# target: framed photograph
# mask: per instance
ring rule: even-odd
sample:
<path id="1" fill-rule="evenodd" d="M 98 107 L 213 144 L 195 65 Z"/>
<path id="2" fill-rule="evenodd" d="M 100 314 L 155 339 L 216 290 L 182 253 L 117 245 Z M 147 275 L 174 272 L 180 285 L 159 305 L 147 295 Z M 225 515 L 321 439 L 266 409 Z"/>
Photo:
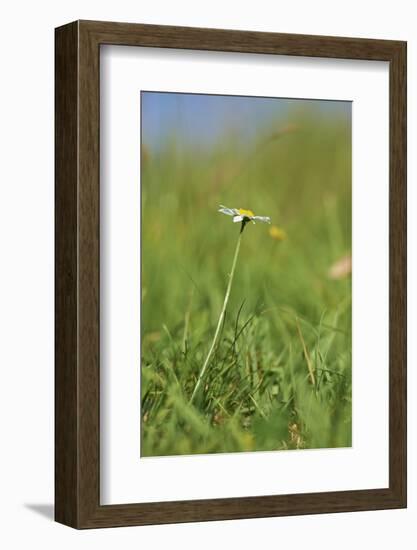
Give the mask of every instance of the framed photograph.
<path id="1" fill-rule="evenodd" d="M 406 507 L 406 42 L 86 21 L 77 21 L 56 29 L 56 495 L 55 520 L 76 528 L 90 528 L 400 508 Z"/>

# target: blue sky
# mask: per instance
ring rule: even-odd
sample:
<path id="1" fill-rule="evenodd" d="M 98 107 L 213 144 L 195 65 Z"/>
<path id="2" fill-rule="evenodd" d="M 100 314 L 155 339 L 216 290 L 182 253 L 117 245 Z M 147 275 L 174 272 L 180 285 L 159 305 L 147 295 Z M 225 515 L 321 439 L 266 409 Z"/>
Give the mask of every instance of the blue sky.
<path id="1" fill-rule="evenodd" d="M 228 132 L 234 132 L 245 140 L 249 140 L 255 136 L 262 127 L 273 121 L 286 120 L 289 110 L 296 109 L 311 108 L 319 110 L 323 115 L 340 116 L 346 117 L 350 112 L 350 102 L 343 102 L 308 100 L 211 95 L 155 92 L 141 92 L 142 128 L 142 139 L 144 143 L 152 148 L 159 148 L 169 137 L 174 136 L 182 141 L 200 146 L 210 146 Z"/>

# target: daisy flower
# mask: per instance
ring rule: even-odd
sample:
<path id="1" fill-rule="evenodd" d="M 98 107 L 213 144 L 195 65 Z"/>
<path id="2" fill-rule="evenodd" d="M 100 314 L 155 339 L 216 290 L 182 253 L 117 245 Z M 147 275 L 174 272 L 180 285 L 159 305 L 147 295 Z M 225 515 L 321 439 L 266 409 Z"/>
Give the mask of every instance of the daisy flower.
<path id="1" fill-rule="evenodd" d="M 251 210 L 239 208 L 240 209 L 224 207 L 226 206 L 221 205 L 218 211 L 226 215 L 232 216 L 234 223 L 242 222 L 246 223 L 250 221 L 255 224 L 257 220 L 264 223 L 271 223 L 270 217 L 266 216 L 259 216 L 254 214 Z"/>

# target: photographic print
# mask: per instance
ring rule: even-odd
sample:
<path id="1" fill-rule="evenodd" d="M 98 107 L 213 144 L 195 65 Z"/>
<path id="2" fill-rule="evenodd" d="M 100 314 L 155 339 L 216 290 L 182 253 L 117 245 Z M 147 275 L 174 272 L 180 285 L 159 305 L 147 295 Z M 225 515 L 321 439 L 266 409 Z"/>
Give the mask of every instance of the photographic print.
<path id="1" fill-rule="evenodd" d="M 80 529 L 395 509 L 407 507 L 406 292 L 407 43 L 398 41 L 78 20 L 55 29 L 55 521 Z"/>
<path id="2" fill-rule="evenodd" d="M 145 91 L 140 94 L 141 124 L 141 410 L 140 427 L 141 457 L 265 451 L 301 451 L 309 449 L 350 447 L 352 438 L 351 311 L 351 241 L 352 213 L 351 102 L 324 100 L 231 96 Z"/>

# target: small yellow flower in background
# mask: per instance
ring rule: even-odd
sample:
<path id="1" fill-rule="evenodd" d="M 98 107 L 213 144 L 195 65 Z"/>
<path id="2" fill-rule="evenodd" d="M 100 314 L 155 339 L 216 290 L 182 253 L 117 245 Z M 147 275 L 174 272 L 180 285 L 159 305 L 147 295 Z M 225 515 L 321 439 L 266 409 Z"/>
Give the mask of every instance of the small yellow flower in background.
<path id="1" fill-rule="evenodd" d="M 265 223 L 270 223 L 270 217 L 264 216 L 256 216 L 251 210 L 245 209 L 228 208 L 221 204 L 218 211 L 222 213 L 233 217 L 233 223 L 243 222 L 247 222 L 252 221 L 252 223 L 259 221 Z"/>
<path id="2" fill-rule="evenodd" d="M 270 237 L 274 239 L 274 240 L 281 241 L 286 240 L 287 236 L 286 232 L 282 229 L 274 225 L 270 227 L 269 232 Z"/>

